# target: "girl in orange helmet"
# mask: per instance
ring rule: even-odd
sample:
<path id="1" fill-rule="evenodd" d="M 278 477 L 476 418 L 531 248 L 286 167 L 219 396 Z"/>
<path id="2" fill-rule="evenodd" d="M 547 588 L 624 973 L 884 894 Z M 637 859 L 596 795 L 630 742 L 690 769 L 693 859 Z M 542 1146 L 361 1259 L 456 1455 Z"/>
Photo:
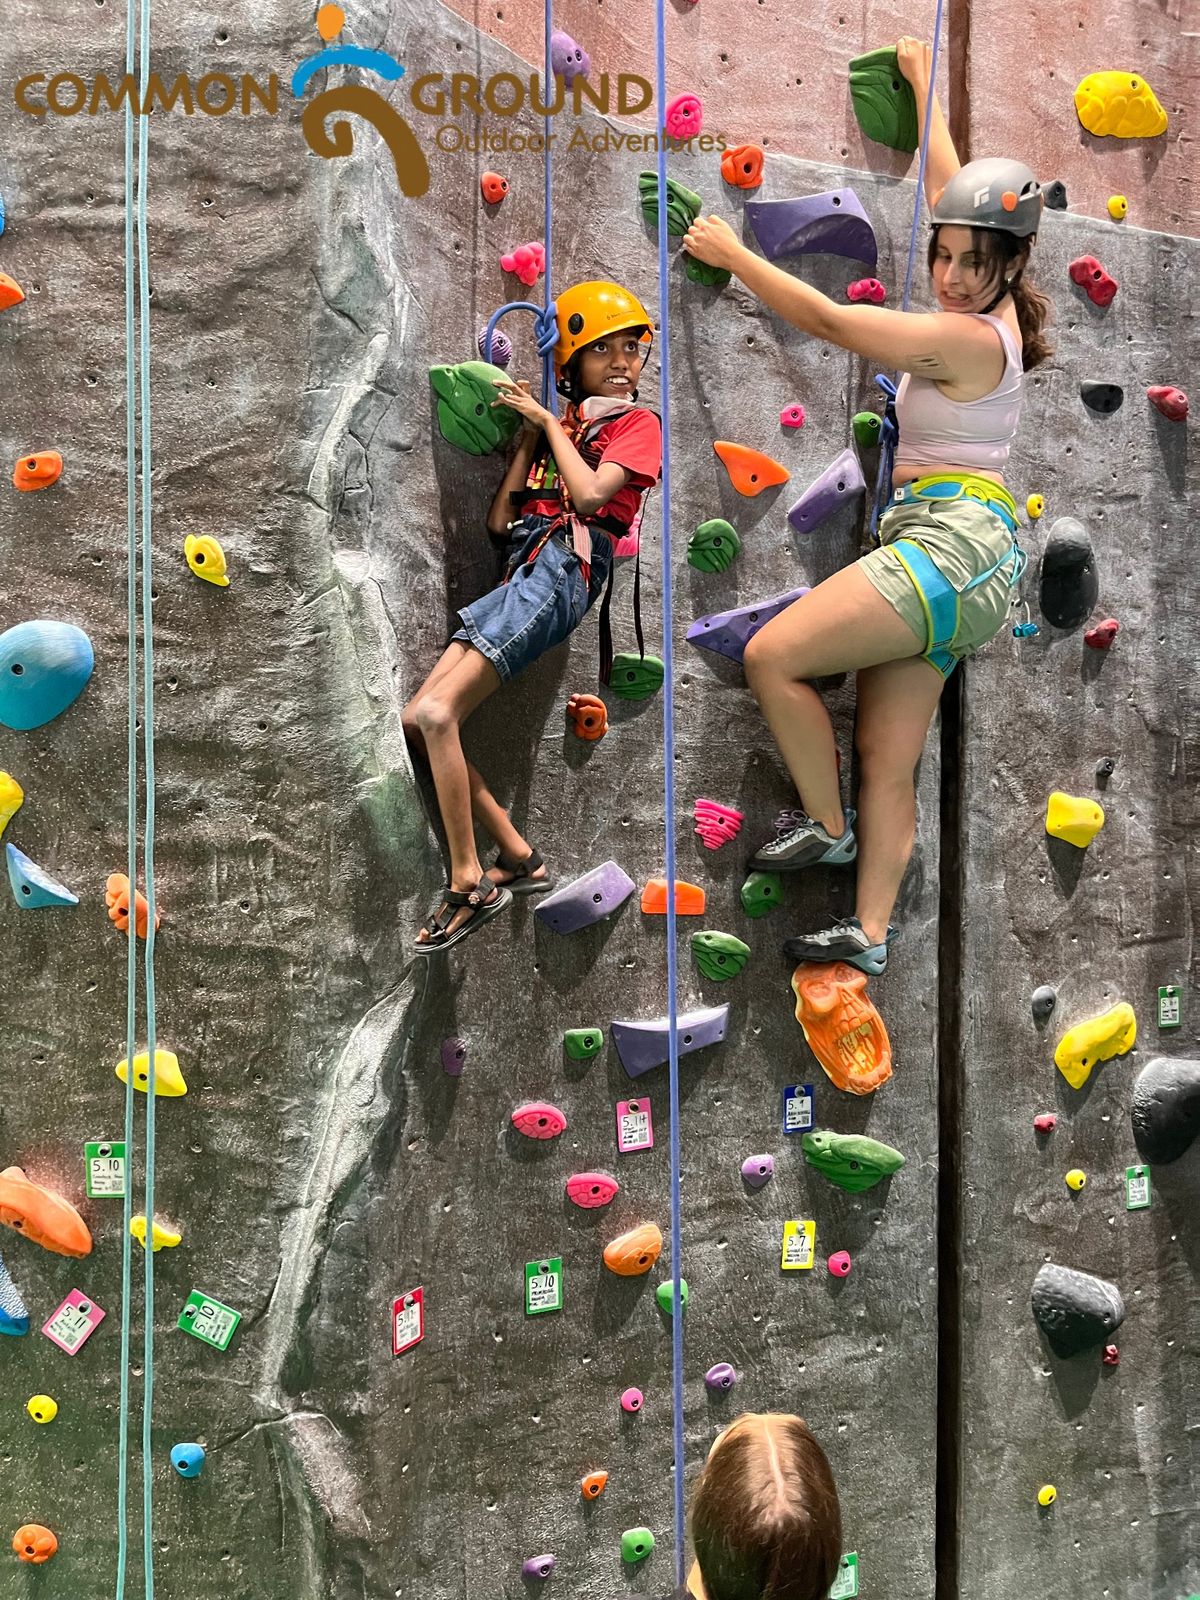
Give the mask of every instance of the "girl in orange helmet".
<path id="1" fill-rule="evenodd" d="M 429 761 L 451 858 L 449 881 L 436 911 L 418 935 L 413 951 L 422 957 L 449 949 L 508 906 L 514 894 L 537 894 L 553 886 L 540 854 L 524 839 L 461 749 L 460 726 L 489 695 L 570 635 L 602 592 L 602 678 L 612 658 L 606 625 L 614 545 L 635 527 L 644 493 L 659 480 L 662 432 L 656 413 L 635 404 L 638 381 L 652 338 L 649 314 L 636 298 L 616 283 L 594 280 L 566 290 L 556 301 L 559 337 L 553 354 L 557 388 L 569 402 L 562 420 L 532 397 L 528 385 L 500 376 L 495 405 L 514 408 L 524 420 L 513 456 L 487 515 L 488 534 L 504 547 L 504 578 L 499 585 L 457 613 L 462 621 L 437 665 L 404 709 L 401 719 L 410 748 Z M 476 851 L 473 817 L 497 843 L 499 854 L 486 873 Z"/>

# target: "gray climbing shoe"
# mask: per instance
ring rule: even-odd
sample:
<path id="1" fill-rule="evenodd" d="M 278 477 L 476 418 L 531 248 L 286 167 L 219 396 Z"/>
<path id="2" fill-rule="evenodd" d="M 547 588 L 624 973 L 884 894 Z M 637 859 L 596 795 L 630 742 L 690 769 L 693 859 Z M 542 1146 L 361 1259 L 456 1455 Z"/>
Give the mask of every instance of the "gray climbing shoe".
<path id="1" fill-rule="evenodd" d="M 853 832 L 854 810 L 845 809 L 846 828 L 841 838 L 834 838 L 802 811 L 784 811 L 776 820 L 777 838 L 762 846 L 750 859 L 749 865 L 752 870 L 779 872 L 797 870 L 816 864 L 846 864 L 854 860 L 857 853 L 857 845 Z"/>
<path id="2" fill-rule="evenodd" d="M 886 969 L 889 946 L 899 930 L 889 925 L 885 943 L 873 944 L 857 918 L 850 917 L 816 933 L 797 936 L 784 942 L 783 951 L 791 959 L 798 961 L 830 962 L 843 961 L 871 975 L 879 975 Z"/>

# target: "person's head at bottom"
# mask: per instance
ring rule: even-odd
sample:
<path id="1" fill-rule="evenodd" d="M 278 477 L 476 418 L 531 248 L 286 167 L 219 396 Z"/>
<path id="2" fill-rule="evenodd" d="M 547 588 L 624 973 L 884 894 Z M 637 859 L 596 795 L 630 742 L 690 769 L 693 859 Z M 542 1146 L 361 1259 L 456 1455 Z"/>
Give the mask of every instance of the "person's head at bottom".
<path id="1" fill-rule="evenodd" d="M 745 1413 L 740 1414 L 715 1440 L 692 1497 L 689 1520 L 696 1560 L 688 1579 L 688 1590 L 700 1600 L 825 1600 L 839 1569 L 842 1537 L 840 1504 L 830 1465 L 819 1443 L 801 1418 L 787 1413 Z"/>

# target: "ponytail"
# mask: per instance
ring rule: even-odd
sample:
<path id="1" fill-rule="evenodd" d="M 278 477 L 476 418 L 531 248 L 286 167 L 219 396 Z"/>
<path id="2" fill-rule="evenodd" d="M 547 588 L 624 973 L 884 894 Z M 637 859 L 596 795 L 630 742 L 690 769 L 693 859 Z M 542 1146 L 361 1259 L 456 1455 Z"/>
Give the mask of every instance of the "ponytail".
<path id="1" fill-rule="evenodd" d="M 1020 268 L 1012 280 L 1010 288 L 1022 337 L 1023 363 L 1024 370 L 1029 371 L 1043 362 L 1053 353 L 1053 348 L 1042 332 L 1043 326 L 1049 321 L 1053 308 L 1049 299 L 1024 279 L 1024 268 Z"/>

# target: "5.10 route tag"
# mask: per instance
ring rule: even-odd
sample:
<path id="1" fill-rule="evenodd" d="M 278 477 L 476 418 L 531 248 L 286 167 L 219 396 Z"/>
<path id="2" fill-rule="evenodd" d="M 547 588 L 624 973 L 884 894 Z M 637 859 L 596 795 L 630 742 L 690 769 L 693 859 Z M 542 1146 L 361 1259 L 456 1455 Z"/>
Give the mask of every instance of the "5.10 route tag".
<path id="1" fill-rule="evenodd" d="M 852 1600 L 859 1595 L 858 1562 L 857 1553 L 852 1552 L 842 1555 L 837 1575 L 829 1592 L 829 1600 Z"/>
<path id="2" fill-rule="evenodd" d="M 560 1311 L 563 1305 L 563 1281 L 562 1258 L 550 1258 L 525 1264 L 525 1309 L 527 1315 Z"/>
<path id="3" fill-rule="evenodd" d="M 126 1179 L 126 1147 L 123 1141 L 104 1140 L 84 1143 L 86 1193 L 88 1198 L 124 1198 Z"/>
<path id="4" fill-rule="evenodd" d="M 423 1287 L 418 1287 L 395 1298 L 392 1307 L 393 1354 L 397 1356 L 405 1352 L 423 1339 L 425 1333 Z"/>
<path id="5" fill-rule="evenodd" d="M 192 1290 L 177 1321 L 177 1326 L 222 1352 L 226 1350 L 241 1320 L 241 1314 L 199 1291 Z"/>
<path id="6" fill-rule="evenodd" d="M 1126 1192 L 1126 1210 L 1147 1209 L 1151 1203 L 1151 1183 L 1149 1167 L 1141 1165 L 1127 1167 L 1125 1172 Z"/>

